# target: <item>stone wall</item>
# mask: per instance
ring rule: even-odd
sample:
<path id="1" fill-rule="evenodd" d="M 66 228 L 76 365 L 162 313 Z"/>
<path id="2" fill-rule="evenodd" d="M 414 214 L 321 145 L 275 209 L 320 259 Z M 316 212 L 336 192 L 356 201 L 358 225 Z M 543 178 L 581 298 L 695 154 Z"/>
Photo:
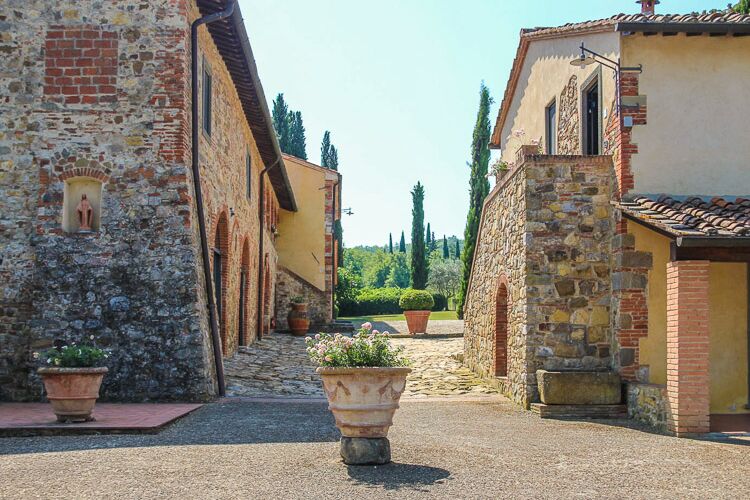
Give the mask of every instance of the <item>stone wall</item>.
<path id="1" fill-rule="evenodd" d="M 279 266 L 277 271 L 276 290 L 276 329 L 282 331 L 289 331 L 289 326 L 287 320 L 287 315 L 290 310 L 291 300 L 295 297 L 302 296 L 308 305 L 308 315 L 313 331 L 316 326 L 324 326 L 331 322 L 330 294 L 317 288 L 286 268 Z"/>
<path id="2" fill-rule="evenodd" d="M 667 403 L 666 386 L 653 384 L 631 383 L 627 383 L 627 404 L 629 417 L 660 430 L 666 430 L 667 422 Z"/>
<path id="3" fill-rule="evenodd" d="M 208 399 L 216 390 L 194 205 L 189 144 L 189 22 L 198 12 L 183 0 L 96 2 L 6 0 L 0 8 L 0 50 L 4 55 L 4 70 L 0 76 L 0 213 L 0 279 L 5 283 L 0 294 L 0 399 L 38 399 L 43 391 L 33 369 L 32 352 L 50 346 L 54 340 L 90 341 L 113 350 L 102 392 L 104 399 L 135 400 L 164 399 Z M 200 34 L 201 54 L 211 66 L 214 77 L 213 134 L 201 137 L 201 163 L 210 245 L 222 220 L 226 222 L 227 268 L 222 328 L 228 354 L 237 348 L 240 266 L 247 268 L 247 330 L 254 333 L 258 255 L 258 174 L 263 165 L 230 78 L 204 27 Z M 94 233 L 64 233 L 61 228 L 66 181 L 81 177 L 103 182 L 100 228 Z M 252 155 L 256 185 L 249 201 L 245 189 L 245 153 Z M 265 232 L 268 266 L 276 266 L 270 216 Z M 277 213 L 274 193 L 265 190 L 270 213 Z"/>
<path id="4" fill-rule="evenodd" d="M 465 363 L 480 375 L 491 376 L 495 349 L 496 300 L 499 280 L 507 280 L 510 293 L 508 321 L 508 369 L 506 390 L 514 400 L 524 405 L 537 401 L 536 370 L 605 370 L 611 365 L 610 288 L 610 241 L 613 232 L 609 200 L 611 161 L 609 157 L 555 156 L 536 156 L 536 147 L 523 147 L 520 164 L 502 179 L 485 204 L 466 308 Z"/>

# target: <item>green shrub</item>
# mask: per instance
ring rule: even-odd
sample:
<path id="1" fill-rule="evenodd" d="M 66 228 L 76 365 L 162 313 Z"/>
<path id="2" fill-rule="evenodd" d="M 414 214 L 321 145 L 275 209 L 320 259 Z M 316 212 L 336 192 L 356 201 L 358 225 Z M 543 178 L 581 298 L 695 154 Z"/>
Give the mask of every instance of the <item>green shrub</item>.
<path id="1" fill-rule="evenodd" d="M 354 299 L 344 299 L 339 301 L 340 314 L 345 317 L 350 316 L 363 316 L 387 314 L 397 314 L 401 312 L 399 304 L 399 300 L 403 291 L 402 289 L 393 287 L 388 287 L 384 288 L 365 288 L 359 291 Z"/>
<path id="2" fill-rule="evenodd" d="M 59 348 L 51 349 L 41 354 L 35 353 L 34 358 L 39 359 L 41 356 L 42 362 L 52 367 L 67 368 L 73 368 L 96 367 L 101 366 L 108 357 L 107 351 L 88 345 L 77 345 L 74 343 L 70 345 L 63 345 Z"/>
<path id="3" fill-rule="evenodd" d="M 446 296 L 440 293 L 433 293 L 432 296 L 434 301 L 434 305 L 431 311 L 443 311 L 447 310 L 448 302 Z"/>
<path id="4" fill-rule="evenodd" d="M 399 305 L 404 311 L 415 310 L 431 310 L 435 304 L 432 296 L 429 292 L 422 290 L 416 290 L 410 289 L 403 292 L 399 301 Z"/>

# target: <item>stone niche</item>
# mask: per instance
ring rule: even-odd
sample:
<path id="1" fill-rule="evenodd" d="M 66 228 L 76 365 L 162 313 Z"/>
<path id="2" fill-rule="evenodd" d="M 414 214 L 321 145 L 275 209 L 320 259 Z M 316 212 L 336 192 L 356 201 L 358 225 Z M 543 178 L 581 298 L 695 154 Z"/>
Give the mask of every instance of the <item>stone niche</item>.
<path id="1" fill-rule="evenodd" d="M 74 177 L 69 179 L 65 180 L 64 187 L 63 207 L 62 228 L 66 233 L 93 232 L 99 231 L 101 222 L 101 207 L 103 184 L 100 180 L 89 177 Z M 80 221 L 79 208 L 82 202 L 83 195 L 85 195 L 91 210 L 91 220 L 90 229 L 82 229 Z"/>

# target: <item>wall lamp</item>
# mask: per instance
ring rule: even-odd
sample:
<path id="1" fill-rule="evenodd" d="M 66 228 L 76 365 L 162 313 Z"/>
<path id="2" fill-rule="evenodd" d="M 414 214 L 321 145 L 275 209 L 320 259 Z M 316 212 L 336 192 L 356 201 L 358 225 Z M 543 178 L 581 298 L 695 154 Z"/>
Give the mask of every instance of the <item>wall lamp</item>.
<path id="1" fill-rule="evenodd" d="M 581 68 L 583 68 L 591 64 L 597 63 L 613 70 L 615 74 L 616 86 L 617 112 L 619 112 L 622 105 L 620 93 L 620 76 L 622 72 L 633 72 L 642 73 L 643 69 L 641 64 L 633 67 L 625 67 L 621 66 L 619 58 L 615 61 L 585 47 L 583 41 L 580 46 L 581 54 L 570 62 L 571 65 Z"/>
<path id="2" fill-rule="evenodd" d="M 342 212 L 343 213 L 347 215 L 353 215 L 354 213 L 351 208 L 345 208 L 341 210 Z"/>

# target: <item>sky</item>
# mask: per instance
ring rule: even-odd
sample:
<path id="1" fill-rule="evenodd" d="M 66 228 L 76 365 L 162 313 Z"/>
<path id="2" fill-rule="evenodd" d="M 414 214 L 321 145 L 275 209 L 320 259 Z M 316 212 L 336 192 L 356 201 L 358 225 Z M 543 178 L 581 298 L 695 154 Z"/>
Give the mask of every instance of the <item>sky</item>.
<path id="1" fill-rule="evenodd" d="M 418 180 L 425 185 L 425 226 L 428 221 L 437 237 L 463 234 L 467 214 L 470 146 L 478 106 L 480 85 L 484 80 L 494 100 L 490 116 L 493 125 L 517 47 L 521 28 L 558 25 L 641 11 L 635 0 L 522 0 L 239 0 L 269 108 L 276 95 L 282 92 L 290 108 L 302 112 L 306 132 L 308 160 L 319 163 L 322 132 L 331 130 L 332 141 L 339 151 L 339 170 L 343 177 L 342 208 L 351 208 L 353 215 L 342 215 L 345 246 L 386 245 L 391 232 L 396 243 L 403 229 L 410 242 L 411 220 L 411 190 Z M 656 12 L 681 13 L 714 8 L 725 8 L 729 0 L 662 0 Z"/>

